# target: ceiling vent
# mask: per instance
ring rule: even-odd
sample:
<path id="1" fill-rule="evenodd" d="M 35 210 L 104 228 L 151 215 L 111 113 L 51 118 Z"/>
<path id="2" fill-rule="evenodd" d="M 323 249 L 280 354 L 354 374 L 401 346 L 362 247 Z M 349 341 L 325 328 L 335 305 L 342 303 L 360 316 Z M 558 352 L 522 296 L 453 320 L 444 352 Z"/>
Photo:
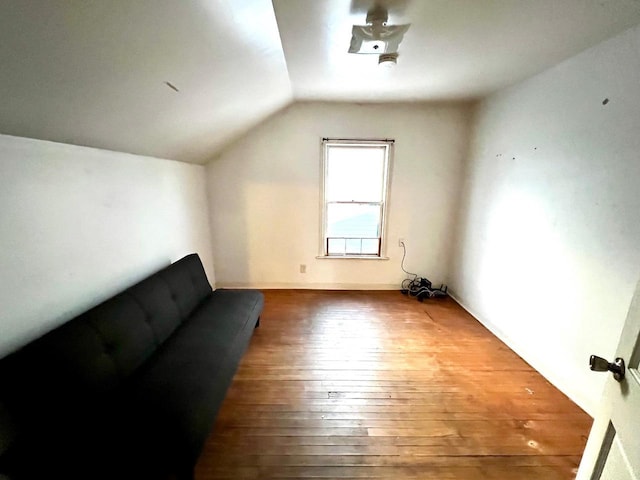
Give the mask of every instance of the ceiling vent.
<path id="1" fill-rule="evenodd" d="M 380 55 L 379 60 L 380 65 L 391 62 L 394 64 L 397 62 L 397 52 L 404 35 L 410 27 L 410 24 L 400 25 L 388 25 L 388 11 L 380 5 L 376 5 L 367 12 L 366 21 L 367 25 L 354 25 L 352 29 L 352 36 L 349 53 L 364 54 L 376 54 Z M 390 56 L 387 54 L 394 54 L 395 56 Z"/>

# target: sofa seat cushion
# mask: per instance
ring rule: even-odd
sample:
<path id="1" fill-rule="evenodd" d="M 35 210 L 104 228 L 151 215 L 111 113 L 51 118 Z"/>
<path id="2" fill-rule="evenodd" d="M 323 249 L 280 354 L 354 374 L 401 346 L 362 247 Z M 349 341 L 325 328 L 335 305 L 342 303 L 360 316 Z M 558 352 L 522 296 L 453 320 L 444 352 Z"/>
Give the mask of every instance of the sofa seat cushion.
<path id="1" fill-rule="evenodd" d="M 191 317 L 158 351 L 132 384 L 127 402 L 132 421 L 138 424 L 139 433 L 144 439 L 143 449 L 154 459 L 150 462 L 155 465 L 159 459 L 170 459 L 173 464 L 162 467 L 175 471 L 182 465 L 194 465 L 213 424 L 217 413 L 242 355 L 247 347 L 264 302 L 262 294 L 256 291 L 216 290 L 196 310 Z"/>

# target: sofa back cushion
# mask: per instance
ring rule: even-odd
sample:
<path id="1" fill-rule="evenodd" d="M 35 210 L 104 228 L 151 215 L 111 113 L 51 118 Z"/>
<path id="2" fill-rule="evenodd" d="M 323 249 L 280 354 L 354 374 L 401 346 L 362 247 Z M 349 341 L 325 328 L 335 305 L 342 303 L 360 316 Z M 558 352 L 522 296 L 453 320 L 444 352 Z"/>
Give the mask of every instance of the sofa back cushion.
<path id="1" fill-rule="evenodd" d="M 212 291 L 197 253 L 182 259 L 52 331 L 1 361 L 0 370 L 8 405 L 27 412 L 34 409 L 47 416 L 52 408 L 71 409 L 116 390 L 137 370 Z"/>
<path id="2" fill-rule="evenodd" d="M 13 443 L 15 436 L 13 421 L 8 411 L 2 402 L 0 402 L 0 472 L 2 472 L 2 466 L 5 453 Z"/>
<path id="3" fill-rule="evenodd" d="M 34 447 L 51 448 L 51 440 L 64 443 L 62 433 L 67 432 L 70 437 L 82 429 L 101 431 L 95 423 L 109 424 L 111 418 L 117 418 L 121 388 L 154 354 L 157 350 L 205 299 L 210 296 L 212 291 L 198 255 L 193 254 L 187 256 L 36 340 L 0 361 L 0 475 L 22 458 L 18 452 L 25 451 L 27 460 Z"/>
<path id="4" fill-rule="evenodd" d="M 172 294 L 168 284 L 161 278 L 159 274 L 155 274 L 128 289 L 124 294 L 129 296 L 142 310 L 145 317 L 145 321 L 151 329 L 156 344 L 161 344 L 167 339 L 182 322 L 182 318 L 177 304 L 172 298 Z"/>
<path id="5" fill-rule="evenodd" d="M 123 293 L 101 304 L 42 337 L 3 361 L 10 378 L 11 391 L 9 395 L 26 404 L 47 400 L 44 404 L 59 408 L 71 401 L 72 403 L 85 401 L 113 390 L 150 356 L 158 346 L 150 326 L 146 321 L 145 313 L 130 295 Z"/>
<path id="6" fill-rule="evenodd" d="M 176 303 L 182 320 L 187 319 L 200 303 L 211 294 L 212 289 L 208 281 L 201 262 L 197 254 L 191 254 L 176 262 L 158 273 L 158 274 L 168 285 L 171 295 L 172 300 Z"/>

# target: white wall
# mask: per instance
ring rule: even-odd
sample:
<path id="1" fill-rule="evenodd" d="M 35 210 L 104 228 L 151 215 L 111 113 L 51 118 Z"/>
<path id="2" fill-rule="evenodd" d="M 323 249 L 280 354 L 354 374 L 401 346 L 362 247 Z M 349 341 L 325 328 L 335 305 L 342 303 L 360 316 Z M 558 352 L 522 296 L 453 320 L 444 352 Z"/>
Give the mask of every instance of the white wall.
<path id="1" fill-rule="evenodd" d="M 151 273 L 191 252 L 200 254 L 211 282 L 214 282 L 205 186 L 204 167 L 140 156 L 9 136 L 0 136 L 0 335 L 0 356 L 131 285 Z"/>
<path id="2" fill-rule="evenodd" d="M 462 164 L 467 149 L 469 109 L 468 105 L 372 105 L 317 103 L 296 103 L 268 120 L 232 146 L 207 166 L 214 254 L 218 286 L 333 288 L 397 288 L 405 276 L 399 267 L 403 251 L 398 246 L 398 237 L 405 238 L 408 249 L 406 267 L 437 282 L 445 281 Z M 392 169 L 388 218 L 388 261 L 332 259 L 315 259 L 319 252 L 321 137 L 346 138 L 392 138 L 396 140 Z M 300 274 L 300 264 L 307 265 L 307 273 Z"/>
<path id="3" fill-rule="evenodd" d="M 612 359 L 640 268 L 640 26 L 592 48 L 527 81 L 489 97 L 479 106 L 461 205 L 455 255 L 452 264 L 452 288 L 458 299 L 523 357 L 588 412 L 594 413 L 606 375 L 589 372 L 588 359 L 591 353 Z"/>

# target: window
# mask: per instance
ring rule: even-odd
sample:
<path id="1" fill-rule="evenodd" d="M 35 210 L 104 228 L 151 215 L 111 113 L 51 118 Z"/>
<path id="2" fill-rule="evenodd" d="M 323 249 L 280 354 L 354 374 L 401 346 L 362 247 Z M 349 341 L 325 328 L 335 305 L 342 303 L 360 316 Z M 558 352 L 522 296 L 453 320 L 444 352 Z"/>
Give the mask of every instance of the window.
<path id="1" fill-rule="evenodd" d="M 326 257 L 363 257 L 382 258 L 384 250 L 384 238 L 390 155 L 393 141 L 339 140 L 323 139 L 323 205 L 322 228 L 322 255 Z"/>

